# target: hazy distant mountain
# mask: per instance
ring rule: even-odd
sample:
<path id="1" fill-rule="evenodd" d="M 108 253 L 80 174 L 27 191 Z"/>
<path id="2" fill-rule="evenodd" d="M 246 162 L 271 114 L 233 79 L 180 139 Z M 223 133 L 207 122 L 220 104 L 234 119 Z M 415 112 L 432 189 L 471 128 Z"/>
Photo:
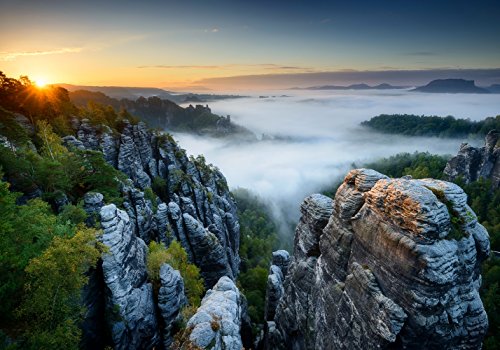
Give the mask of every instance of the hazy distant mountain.
<path id="1" fill-rule="evenodd" d="M 70 92 L 79 90 L 83 90 L 95 92 L 101 92 L 106 95 L 110 97 L 119 99 L 124 98 L 131 99 L 135 99 L 141 96 L 145 97 L 156 96 L 163 98 L 168 98 L 174 95 L 170 92 L 162 89 L 156 88 L 132 87 L 104 86 L 86 86 L 66 84 L 57 84 L 60 86 L 65 88 Z"/>
<path id="2" fill-rule="evenodd" d="M 303 88 L 292 88 L 299 90 L 375 90 L 398 89 L 403 89 L 408 87 L 402 86 L 395 86 L 385 83 L 373 86 L 363 83 L 358 84 L 352 84 L 347 86 L 329 85 L 319 86 L 315 86 Z"/>
<path id="3" fill-rule="evenodd" d="M 126 99 L 135 100 L 141 96 L 146 98 L 155 96 L 161 99 L 166 99 L 178 103 L 187 103 L 191 102 L 198 103 L 224 99 L 244 97 L 237 95 L 198 94 L 190 93 L 176 93 L 158 88 L 132 87 L 102 86 L 86 86 L 66 84 L 56 84 L 59 86 L 63 87 L 69 91 L 72 92 L 81 90 L 93 92 L 100 92 L 111 98 L 120 99 Z"/>
<path id="4" fill-rule="evenodd" d="M 487 86 L 487 90 L 491 92 L 492 93 L 500 93 L 500 84 L 493 84 L 488 87 Z"/>
<path id="5" fill-rule="evenodd" d="M 424 86 L 418 87 L 412 90 L 413 91 L 432 93 L 490 93 L 487 89 L 476 86 L 474 80 L 456 79 L 437 79 L 439 80 L 434 80 Z"/>

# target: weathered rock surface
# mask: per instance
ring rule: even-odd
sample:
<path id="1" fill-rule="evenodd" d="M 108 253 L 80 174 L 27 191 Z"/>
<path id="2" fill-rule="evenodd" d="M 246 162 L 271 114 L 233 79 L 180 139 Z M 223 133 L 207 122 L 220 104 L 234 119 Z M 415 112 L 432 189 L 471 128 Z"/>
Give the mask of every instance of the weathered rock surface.
<path id="1" fill-rule="evenodd" d="M 137 237 L 134 232 L 134 228 L 126 212 L 118 209 L 112 204 L 102 207 L 100 213 L 103 232 L 102 241 L 109 251 L 103 254 L 102 261 L 104 280 L 106 287 L 106 305 L 113 344 L 114 349 L 146 349 L 151 348 L 158 343 L 159 338 L 152 286 L 147 280 L 146 258 L 147 248 L 143 240 Z"/>
<path id="2" fill-rule="evenodd" d="M 284 250 L 279 250 L 272 253 L 273 257 L 268 277 L 266 290 L 265 313 L 265 320 L 270 321 L 274 320 L 275 313 L 278 303 L 283 295 L 284 290 L 283 287 L 284 276 L 286 276 L 290 262 L 290 257 L 288 252 Z"/>
<path id="3" fill-rule="evenodd" d="M 223 350 L 241 350 L 243 346 L 240 334 L 241 321 L 242 315 L 242 303 L 240 293 L 238 289 L 230 278 L 226 277 L 222 277 L 206 294 L 202 301 L 201 305 L 194 316 L 187 322 L 187 327 L 191 329 L 189 340 L 194 344 L 204 349 Z"/>
<path id="4" fill-rule="evenodd" d="M 492 183 L 492 188 L 498 188 L 500 184 L 500 153 L 499 132 L 496 130 L 491 130 L 485 138 L 485 146 L 478 148 L 472 146 L 465 143 L 461 145 L 457 156 L 450 159 L 445 168 L 444 173 L 449 180 L 454 180 L 460 177 L 467 183 L 473 182 L 481 178 L 490 179 Z"/>
<path id="5" fill-rule="evenodd" d="M 161 286 L 158 295 L 158 307 L 160 310 L 163 321 L 164 327 L 162 334 L 163 345 L 165 349 L 169 349 L 173 341 L 172 333 L 175 323 L 180 320 L 181 316 L 180 314 L 181 308 L 188 303 L 185 293 L 183 280 L 178 270 L 174 270 L 169 264 L 163 264 L 160 269 L 160 276 Z"/>
<path id="6" fill-rule="evenodd" d="M 84 201 L 83 208 L 87 214 L 87 218 L 85 222 L 88 226 L 92 227 L 96 225 L 96 224 L 100 218 L 100 211 L 104 204 L 104 197 L 101 193 L 93 192 L 89 192 L 84 195 Z"/>
<path id="7" fill-rule="evenodd" d="M 333 205 L 333 210 L 327 225 L 325 219 L 331 206 L 320 196 L 308 197 L 302 206 L 302 218 L 296 230 L 295 256 L 284 282 L 284 294 L 278 305 L 274 319 L 268 322 L 267 349 L 370 349 L 374 348 L 399 349 L 479 349 L 489 324 L 478 291 L 481 282 L 480 264 L 489 254 L 489 236 L 466 203 L 466 196 L 458 186 L 444 181 L 430 180 L 391 179 L 372 170 L 358 169 L 350 172 L 338 190 Z"/>
<path id="8" fill-rule="evenodd" d="M 138 236 L 148 244 L 151 240 L 163 242 L 168 246 L 173 239 L 177 239 L 186 250 L 190 259 L 200 267 L 207 288 L 211 288 L 222 276 L 236 277 L 239 271 L 239 226 L 236 206 L 223 176 L 216 168 L 206 164 L 203 158 L 188 158 L 185 153 L 170 136 L 152 132 L 142 122 L 135 125 L 125 121 L 122 133 L 116 134 L 106 127 L 97 128 L 84 119 L 77 126 L 77 137 L 69 136 L 65 138 L 65 143 L 73 147 L 102 151 L 107 162 L 124 172 L 131 180 L 125 182 L 122 187 L 122 192 L 125 199 L 123 205 Z M 145 191 L 151 187 L 156 178 L 157 184 L 155 188 L 157 197 L 154 204 L 151 198 L 145 196 Z M 96 200 L 89 197 L 88 213 L 95 212 L 92 202 Z"/>

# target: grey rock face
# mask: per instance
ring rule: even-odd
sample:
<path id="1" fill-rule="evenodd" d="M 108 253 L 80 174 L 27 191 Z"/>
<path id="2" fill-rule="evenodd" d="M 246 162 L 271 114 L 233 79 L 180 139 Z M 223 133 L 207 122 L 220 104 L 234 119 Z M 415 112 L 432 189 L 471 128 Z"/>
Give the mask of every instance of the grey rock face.
<path id="1" fill-rule="evenodd" d="M 319 255 L 312 247 L 321 225 L 307 209 L 315 207 L 306 200 L 303 205 L 302 217 L 296 232 L 296 257 L 290 266 L 284 282 L 284 293 L 278 305 L 274 319 L 268 322 L 267 346 L 271 349 L 370 349 L 374 348 L 437 349 L 478 349 L 487 330 L 488 322 L 478 291 L 481 279 L 480 264 L 489 254 L 489 236 L 466 203 L 466 196 L 458 186 L 444 181 L 430 180 L 390 179 L 367 168 L 350 171 L 338 190 L 333 203 L 333 212 L 319 237 Z"/>
<path id="2" fill-rule="evenodd" d="M 214 285 L 213 289 L 209 290 L 203 299 L 201 304 L 196 313 L 188 322 L 187 327 L 192 329 L 189 339 L 192 343 L 204 349 L 223 350 L 241 350 L 243 346 L 241 339 L 240 332 L 242 312 L 241 297 L 238 289 L 230 278 L 224 276 Z"/>
<path id="3" fill-rule="evenodd" d="M 107 162 L 119 169 L 130 178 L 132 182 L 123 184 L 122 189 L 125 200 L 123 204 L 138 236 L 148 243 L 152 240 L 163 242 L 167 245 L 176 238 L 187 252 L 189 257 L 202 271 L 208 289 L 224 275 L 234 278 L 238 274 L 240 261 L 238 253 L 239 247 L 239 226 L 236 206 L 223 176 L 216 168 L 206 164 L 200 159 L 188 158 L 171 137 L 150 131 L 143 123 L 134 125 L 125 121 L 122 134 L 113 134 L 109 128 L 102 127 L 98 130 L 85 119 L 78 126 L 77 137 L 65 137 L 66 142 L 76 147 L 102 151 Z M 166 185 L 157 194 L 160 199 L 157 204 L 144 197 L 145 189 L 149 188 L 157 177 L 163 179 Z M 189 215 L 189 219 L 185 219 L 184 214 Z"/>
<path id="4" fill-rule="evenodd" d="M 266 290 L 265 311 L 265 317 L 266 321 L 270 321 L 274 320 L 276 308 L 282 296 L 284 291 L 283 286 L 284 275 L 279 267 L 275 265 L 271 265 L 268 277 Z"/>
<path id="5" fill-rule="evenodd" d="M 319 238 L 322 233 L 322 231 L 332 213 L 333 207 L 333 202 L 331 198 L 318 194 L 313 194 L 305 199 L 301 207 L 301 218 L 297 228 L 294 243 L 294 255 L 297 259 L 301 258 L 305 258 L 309 256 L 319 256 Z"/>
<path id="6" fill-rule="evenodd" d="M 102 242 L 110 250 L 102 255 L 102 265 L 105 284 L 107 288 L 106 305 L 114 349 L 146 349 L 154 347 L 159 340 L 152 286 L 147 280 L 146 260 L 147 248 L 143 240 L 135 235 L 133 226 L 126 212 L 118 209 L 112 204 L 103 207 L 100 211 L 101 223 L 103 229 Z"/>
<path id="7" fill-rule="evenodd" d="M 83 208 L 88 216 L 86 220 L 86 225 L 91 227 L 95 226 L 100 217 L 100 211 L 104 204 L 104 197 L 101 193 L 93 192 L 89 192 L 84 195 L 84 203 Z"/>
<path id="8" fill-rule="evenodd" d="M 444 171 L 445 176 L 450 180 L 454 180 L 460 177 L 467 183 L 473 182 L 480 178 L 491 179 L 493 188 L 498 188 L 500 184 L 500 154 L 499 131 L 493 130 L 487 134 L 485 141 L 485 146 L 478 148 L 473 147 L 465 143 L 461 145 L 458 155 L 449 160 Z"/>
<path id="9" fill-rule="evenodd" d="M 274 265 L 278 267 L 281 271 L 284 277 L 285 276 L 286 276 L 290 262 L 290 257 L 289 253 L 285 250 L 277 250 L 272 253 L 272 265 Z"/>
<path id="10" fill-rule="evenodd" d="M 136 226 L 136 232 L 138 236 L 148 244 L 151 240 L 155 238 L 157 232 L 156 231 L 157 226 L 155 220 L 153 205 L 150 200 L 145 198 L 144 192 L 142 192 L 132 186 L 123 186 L 122 191 L 125 197 L 124 206 L 129 216 Z"/>
<path id="11" fill-rule="evenodd" d="M 217 237 L 212 233 L 204 228 L 200 222 L 196 220 L 188 214 L 183 214 L 183 218 L 186 231 L 193 254 L 193 259 L 197 266 L 200 266 L 202 276 L 205 282 L 206 287 L 212 286 L 223 276 L 234 278 L 230 265 L 228 264 L 226 252 Z"/>
<path id="12" fill-rule="evenodd" d="M 71 135 L 70 136 L 66 136 L 62 138 L 63 143 L 65 147 L 70 148 L 72 147 L 81 150 L 85 150 L 85 146 L 82 141 L 78 140 L 78 139 Z"/>
<path id="13" fill-rule="evenodd" d="M 158 307 L 160 310 L 163 320 L 164 328 L 162 334 L 163 345 L 165 349 L 169 349 L 173 341 L 172 332 L 174 325 L 180 318 L 180 312 L 182 307 L 187 304 L 187 299 L 185 295 L 183 280 L 178 270 L 174 270 L 169 264 L 163 264 L 160 269 L 160 276 L 161 286 L 158 295 Z"/>
<path id="14" fill-rule="evenodd" d="M 268 278 L 266 290 L 265 313 L 265 319 L 269 321 L 274 320 L 275 313 L 278 303 L 283 295 L 284 290 L 283 287 L 283 282 L 288 270 L 290 262 L 290 257 L 288 252 L 284 250 L 279 250 L 272 253 L 272 264 L 270 268 Z"/>

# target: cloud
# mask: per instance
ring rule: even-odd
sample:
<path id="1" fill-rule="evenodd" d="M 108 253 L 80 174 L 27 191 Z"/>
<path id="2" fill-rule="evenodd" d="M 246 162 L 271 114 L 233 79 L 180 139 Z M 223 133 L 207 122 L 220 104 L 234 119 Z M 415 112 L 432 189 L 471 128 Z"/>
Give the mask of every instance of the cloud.
<path id="1" fill-rule="evenodd" d="M 331 22 L 331 18 L 325 18 L 319 21 L 321 22 L 318 23 L 322 24 L 325 24 Z"/>
<path id="2" fill-rule="evenodd" d="M 405 53 L 405 55 L 410 56 L 437 56 L 438 54 L 438 53 L 430 51 L 418 51 L 416 52 L 409 52 Z"/>
<path id="3" fill-rule="evenodd" d="M 80 47 L 75 47 L 73 48 L 63 48 L 51 50 L 41 51 L 31 51 L 9 52 L 0 52 L 0 59 L 4 61 L 11 61 L 16 59 L 19 57 L 33 56 L 54 55 L 58 54 L 77 53 L 81 52 L 84 49 Z"/>
<path id="4" fill-rule="evenodd" d="M 260 69 L 277 71 L 284 70 L 288 71 L 291 70 L 310 71 L 313 69 L 309 67 L 294 66 L 265 63 L 261 64 L 235 64 L 213 65 L 145 65 L 139 66 L 136 68 L 144 69 L 149 68 L 172 69 L 202 69 L 207 70 L 246 69 Z"/>
<path id="5" fill-rule="evenodd" d="M 219 65 L 145 65 L 136 67 L 142 69 L 147 68 L 151 68 L 172 69 L 224 69 L 225 66 Z"/>
<path id="6" fill-rule="evenodd" d="M 205 29 L 204 32 L 207 33 L 216 33 L 220 31 L 221 30 L 217 27 L 216 27 L 209 29 Z"/>

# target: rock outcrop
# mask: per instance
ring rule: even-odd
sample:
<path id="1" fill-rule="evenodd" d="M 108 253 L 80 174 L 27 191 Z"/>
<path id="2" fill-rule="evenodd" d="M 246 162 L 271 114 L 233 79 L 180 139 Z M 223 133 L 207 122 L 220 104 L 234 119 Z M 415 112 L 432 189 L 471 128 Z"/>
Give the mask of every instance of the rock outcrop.
<path id="1" fill-rule="evenodd" d="M 160 310 L 164 327 L 162 335 L 164 349 L 169 349 L 173 341 L 172 333 L 173 333 L 175 323 L 179 321 L 181 317 L 180 312 L 182 307 L 188 303 L 185 293 L 183 280 L 178 270 L 174 270 L 169 264 L 163 264 L 160 269 L 160 276 L 161 286 L 158 295 L 158 307 Z"/>
<path id="2" fill-rule="evenodd" d="M 500 185 L 500 151 L 499 132 L 496 130 L 491 130 L 485 138 L 485 146 L 478 148 L 472 146 L 466 143 L 462 144 L 457 155 L 449 160 L 444 171 L 445 176 L 451 181 L 461 177 L 466 184 L 477 180 L 480 178 L 490 179 L 492 183 L 492 188 L 497 189 Z"/>
<path id="3" fill-rule="evenodd" d="M 147 129 L 144 123 L 132 124 L 124 120 L 121 134 L 114 133 L 107 127 L 98 128 L 90 124 L 88 120 L 84 119 L 79 123 L 76 119 L 77 137 L 70 136 L 63 139 L 66 145 L 82 150 L 88 149 L 102 151 L 107 162 L 126 174 L 131 180 L 123 182 L 122 191 L 125 200 L 123 204 L 137 235 L 148 244 L 152 240 L 169 244 L 174 238 L 180 241 L 191 260 L 199 266 L 208 289 L 223 276 L 236 277 L 239 271 L 239 225 L 237 215 L 237 209 L 224 177 L 215 167 L 206 164 L 203 157 L 188 158 L 184 152 L 169 135 L 157 133 Z M 146 191 L 151 191 L 152 186 L 156 192 L 156 199 L 146 196 Z M 92 213 L 92 202 L 98 199 L 89 197 L 87 212 Z"/>
<path id="4" fill-rule="evenodd" d="M 147 247 L 143 240 L 136 236 L 131 222 L 126 212 L 118 209 L 113 203 L 101 208 L 100 215 L 103 229 L 102 242 L 109 250 L 103 254 L 102 265 L 107 294 L 106 299 L 106 306 L 114 349 L 143 349 L 153 348 L 158 342 L 159 338 L 152 284 L 147 282 L 147 272 L 146 265 Z"/>
<path id="5" fill-rule="evenodd" d="M 240 331 L 242 316 L 242 299 L 238 289 L 230 278 L 226 277 L 222 277 L 206 294 L 202 301 L 201 305 L 194 316 L 187 322 L 187 328 L 190 332 L 188 341 L 197 346 L 203 349 L 223 350 L 240 350 L 243 348 Z"/>
<path id="6" fill-rule="evenodd" d="M 267 349 L 370 349 L 375 348 L 396 349 L 479 349 L 488 327 L 487 317 L 478 292 L 481 281 L 480 264 L 489 254 L 489 238 L 485 228 L 478 223 L 475 215 L 466 203 L 466 195 L 458 186 L 448 182 L 433 180 L 390 179 L 372 170 L 358 169 L 350 172 L 338 190 L 333 203 L 323 196 L 315 195 L 307 198 L 302 206 L 302 217 L 296 231 L 294 257 L 284 281 L 284 293 L 276 309 L 275 320 L 268 322 Z"/>
<path id="7" fill-rule="evenodd" d="M 274 320 L 275 312 L 279 301 L 283 295 L 283 286 L 284 276 L 286 276 L 290 262 L 290 257 L 288 252 L 284 250 L 279 250 L 274 252 L 267 282 L 265 306 L 265 320 L 270 321 Z"/>

